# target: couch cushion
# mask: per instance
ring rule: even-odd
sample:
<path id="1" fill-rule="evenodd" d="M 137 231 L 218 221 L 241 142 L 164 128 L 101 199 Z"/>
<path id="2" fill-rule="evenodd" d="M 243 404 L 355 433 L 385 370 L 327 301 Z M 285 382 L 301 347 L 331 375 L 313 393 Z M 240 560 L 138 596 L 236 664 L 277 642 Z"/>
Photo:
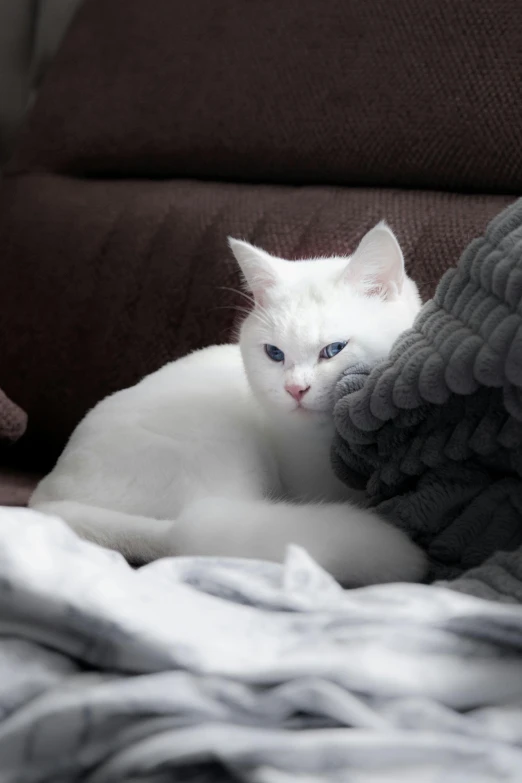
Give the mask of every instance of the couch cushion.
<path id="1" fill-rule="evenodd" d="M 262 2 L 195 0 L 189 2 L 155 1 L 152 5 L 141 0 L 86 0 L 47 81 L 13 167 L 19 170 L 41 169 L 80 174 L 181 176 L 271 182 L 396 186 L 516 193 L 522 191 L 520 132 L 522 125 L 522 30 L 519 0 L 371 0 L 266 0 Z"/>
<path id="2" fill-rule="evenodd" d="M 242 298 L 223 287 L 239 287 L 239 275 L 226 245 L 226 234 L 242 237 L 289 258 L 350 252 L 365 231 L 385 215 L 403 244 L 409 268 L 427 297 L 444 270 L 456 261 L 462 249 L 511 198 L 507 197 L 463 196 L 424 192 L 324 187 L 303 188 L 236 185 L 187 181 L 115 181 L 79 180 L 49 175 L 6 178 L 0 191 L 0 245 L 2 256 L 2 284 L 0 288 L 0 334 L 10 336 L 0 341 L 0 363 L 4 388 L 29 413 L 29 430 L 23 441 L 46 467 L 56 457 L 80 417 L 101 398 L 195 348 L 231 339 Z"/>

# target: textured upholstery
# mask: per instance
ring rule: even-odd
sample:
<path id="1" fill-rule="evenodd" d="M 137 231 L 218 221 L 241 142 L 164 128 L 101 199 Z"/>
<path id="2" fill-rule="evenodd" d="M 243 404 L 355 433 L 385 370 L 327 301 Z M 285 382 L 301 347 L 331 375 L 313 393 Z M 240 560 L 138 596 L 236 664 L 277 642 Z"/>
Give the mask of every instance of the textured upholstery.
<path id="1" fill-rule="evenodd" d="M 75 174 L 180 176 L 250 181 L 411 187 L 517 193 L 522 192 L 522 160 L 519 153 L 522 122 L 522 31 L 519 0 L 398 0 L 297 0 L 250 2 L 243 0 L 193 0 L 189 3 L 155 0 L 152 6 L 142 0 L 89 0 L 80 10 L 15 165 L 21 170 L 37 168 Z"/>

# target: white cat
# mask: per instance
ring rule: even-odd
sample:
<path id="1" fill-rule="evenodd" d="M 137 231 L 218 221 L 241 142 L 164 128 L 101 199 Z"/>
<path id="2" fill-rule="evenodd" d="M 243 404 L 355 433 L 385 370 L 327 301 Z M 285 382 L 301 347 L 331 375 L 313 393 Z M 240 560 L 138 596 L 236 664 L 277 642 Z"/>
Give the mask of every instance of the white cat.
<path id="1" fill-rule="evenodd" d="M 353 256 L 291 262 L 277 258 L 243 241 L 228 240 L 253 297 L 253 308 L 242 324 L 239 344 L 213 346 L 193 353 L 158 370 L 133 387 L 114 394 L 97 405 L 78 426 L 53 471 L 40 483 L 30 501 L 30 507 L 62 517 L 80 536 L 119 551 L 136 564 L 169 555 L 229 556 L 281 560 L 289 543 L 301 545 L 342 583 L 352 585 L 421 579 L 425 569 L 425 556 L 398 530 L 353 502 L 361 495 L 347 488 L 335 477 L 330 465 L 330 449 L 334 430 L 332 415 L 335 385 L 342 372 L 357 362 L 373 363 L 386 355 L 397 336 L 412 323 L 421 303 L 416 286 L 405 274 L 402 252 L 391 230 L 381 222 L 365 236 Z"/>

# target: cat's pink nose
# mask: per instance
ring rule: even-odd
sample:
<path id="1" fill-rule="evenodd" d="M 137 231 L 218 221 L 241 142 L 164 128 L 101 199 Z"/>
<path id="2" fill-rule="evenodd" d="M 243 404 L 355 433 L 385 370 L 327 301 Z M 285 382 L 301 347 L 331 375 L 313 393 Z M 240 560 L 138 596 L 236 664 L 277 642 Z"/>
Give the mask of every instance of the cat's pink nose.
<path id="1" fill-rule="evenodd" d="M 310 388 L 310 386 L 305 387 L 301 385 L 293 384 L 285 385 L 286 392 L 290 394 L 297 402 L 300 402 L 303 396 L 307 393 Z"/>

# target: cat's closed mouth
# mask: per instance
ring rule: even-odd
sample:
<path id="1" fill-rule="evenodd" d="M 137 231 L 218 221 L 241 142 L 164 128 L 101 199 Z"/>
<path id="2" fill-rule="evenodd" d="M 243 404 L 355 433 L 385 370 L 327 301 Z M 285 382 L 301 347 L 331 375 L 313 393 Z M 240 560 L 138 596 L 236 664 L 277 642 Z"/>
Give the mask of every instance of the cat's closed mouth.
<path id="1" fill-rule="evenodd" d="M 300 412 L 304 414 L 318 414 L 323 412 L 323 411 L 306 406 L 301 404 L 297 404 L 293 410 L 295 412 Z"/>

